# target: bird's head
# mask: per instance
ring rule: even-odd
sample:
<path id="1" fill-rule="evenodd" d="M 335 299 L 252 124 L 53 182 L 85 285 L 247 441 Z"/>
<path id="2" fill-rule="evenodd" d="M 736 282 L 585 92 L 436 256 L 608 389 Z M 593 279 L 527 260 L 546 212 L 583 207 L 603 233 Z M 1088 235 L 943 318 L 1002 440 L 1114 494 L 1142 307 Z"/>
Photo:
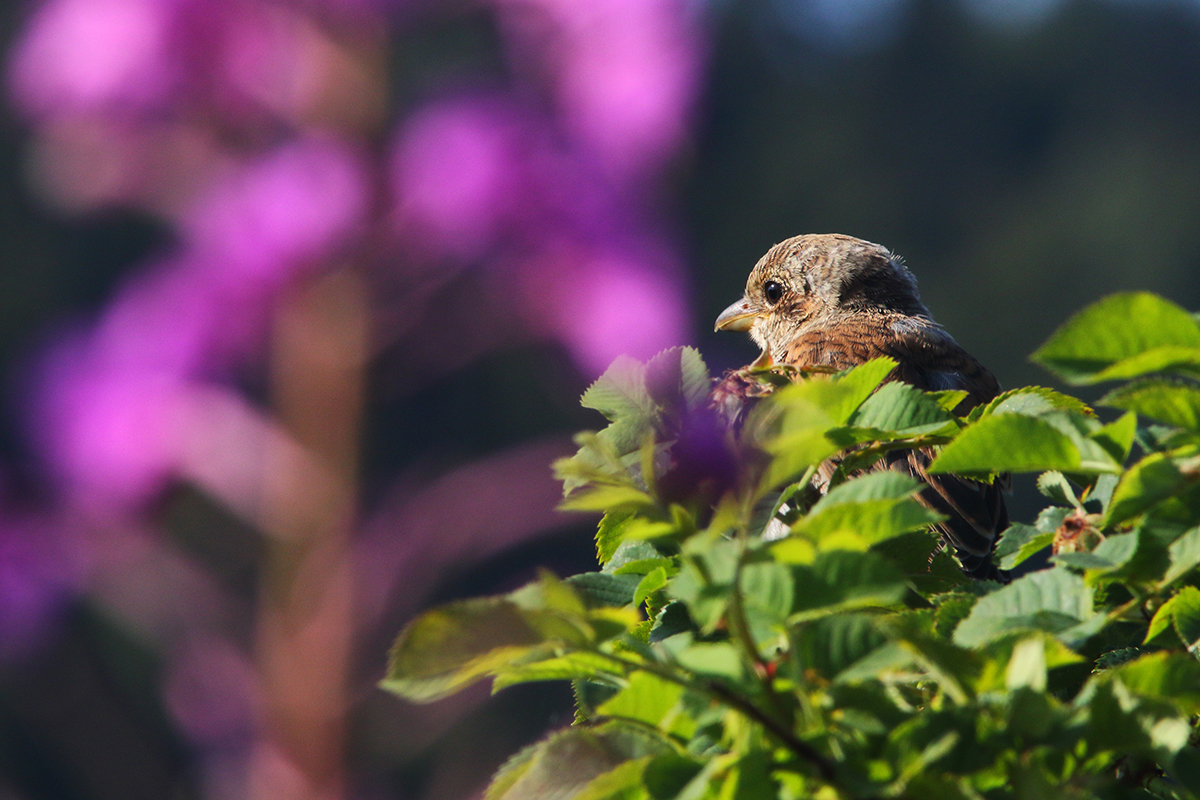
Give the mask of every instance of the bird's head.
<path id="1" fill-rule="evenodd" d="M 747 331 L 768 356 L 784 352 L 786 345 L 800 333 L 834 326 L 851 315 L 862 313 L 900 313 L 912 316 L 929 316 L 920 300 L 916 280 L 897 256 L 882 246 L 841 234 L 806 234 L 786 240 L 772 247 L 757 263 L 750 274 L 743 297 L 724 310 L 716 320 L 715 330 Z"/>

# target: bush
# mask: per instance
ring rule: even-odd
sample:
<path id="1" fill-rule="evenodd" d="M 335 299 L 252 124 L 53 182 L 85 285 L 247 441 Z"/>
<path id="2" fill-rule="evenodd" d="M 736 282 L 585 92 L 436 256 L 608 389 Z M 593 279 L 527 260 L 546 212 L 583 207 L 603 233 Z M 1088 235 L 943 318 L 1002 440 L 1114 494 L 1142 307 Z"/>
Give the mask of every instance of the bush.
<path id="1" fill-rule="evenodd" d="M 1124 294 L 1102 300 L 1068 321 L 1032 358 L 1072 384 L 1128 379 L 1098 402 L 1126 413 L 1105 424 L 1082 401 L 1043 387 L 1017 388 L 959 418 L 953 414 L 962 392 L 929 392 L 883 381 L 893 364 L 883 358 L 834 375 L 746 372 L 739 377 L 751 408 L 731 427 L 710 406 L 710 377 L 694 349 L 671 349 L 645 364 L 621 358 L 583 395 L 583 403 L 608 417 L 607 429 L 578 436 L 579 453 L 556 464 L 570 510 L 603 512 L 596 540 L 601 571 L 560 579 L 548 574 L 510 595 L 457 602 L 425 613 L 406 628 L 395 645 L 384 687 L 410 700 L 432 701 L 489 676 L 495 690 L 529 681 L 572 680 L 578 706 L 576 724 L 513 756 L 492 781 L 487 800 L 870 798 L 1194 797 L 1200 794 L 1200 762 L 1194 718 L 1200 703 L 1200 324 L 1181 308 L 1150 294 Z M 1002 584 L 968 580 L 928 526 L 940 519 L 914 499 L 919 483 L 894 471 L 860 472 L 891 449 L 940 447 L 930 470 L 995 481 L 1008 472 L 1039 472 L 1038 487 L 1051 503 L 1032 524 L 1014 523 L 1001 538 L 994 556 L 1009 570 L 1051 545 L 1051 566 Z M 811 487 L 817 465 L 834 456 L 842 459 L 824 496 Z M 762 536 L 770 525 L 784 536 Z"/>

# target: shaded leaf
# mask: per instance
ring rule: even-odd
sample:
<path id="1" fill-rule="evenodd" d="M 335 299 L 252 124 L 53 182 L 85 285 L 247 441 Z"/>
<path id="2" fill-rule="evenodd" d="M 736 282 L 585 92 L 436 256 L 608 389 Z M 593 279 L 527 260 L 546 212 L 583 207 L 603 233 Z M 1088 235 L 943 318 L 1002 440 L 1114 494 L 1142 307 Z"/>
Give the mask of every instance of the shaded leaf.
<path id="1" fill-rule="evenodd" d="M 1085 635 L 1071 629 L 1093 618 L 1093 592 L 1080 577 L 1061 568 L 1034 572 L 1019 578 L 1009 585 L 980 598 L 967 618 L 957 628 L 954 635 L 955 644 L 966 647 L 978 646 L 1018 630 L 1044 630 L 1061 638 L 1070 646 L 1079 642 Z"/>
<path id="2" fill-rule="evenodd" d="M 1010 570 L 1052 543 L 1054 531 L 1044 532 L 1035 527 L 1020 523 L 1014 523 L 1001 535 L 994 552 L 994 557 L 998 559 L 1001 569 Z"/>
<path id="3" fill-rule="evenodd" d="M 1115 389 L 1104 396 L 1099 404 L 1134 412 L 1143 417 L 1178 427 L 1194 430 L 1200 429 L 1200 386 L 1183 380 L 1160 377 L 1134 381 Z"/>
<path id="4" fill-rule="evenodd" d="M 392 649 L 387 676 L 381 683 L 382 687 L 409 700 L 425 702 L 444 697 L 500 668 L 517 664 L 546 640 L 543 634 L 530 624 L 522 610 L 506 598 L 484 598 L 459 601 L 424 613 L 405 628 Z"/>
<path id="5" fill-rule="evenodd" d="M 1160 585 L 1167 586 L 1185 575 L 1200 564 L 1200 526 L 1187 531 L 1169 546 L 1170 567 L 1162 579 Z"/>

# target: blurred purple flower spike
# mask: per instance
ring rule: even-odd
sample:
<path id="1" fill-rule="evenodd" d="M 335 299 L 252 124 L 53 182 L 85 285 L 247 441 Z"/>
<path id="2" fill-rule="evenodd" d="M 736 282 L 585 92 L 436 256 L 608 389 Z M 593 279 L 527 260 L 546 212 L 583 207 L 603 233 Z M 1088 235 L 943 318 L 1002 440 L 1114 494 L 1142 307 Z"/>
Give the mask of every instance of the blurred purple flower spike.
<path id="1" fill-rule="evenodd" d="M 213 277 L 226 276 L 231 283 L 276 286 L 311 261 L 329 256 L 338 246 L 348 241 L 362 223 L 367 205 L 367 181 L 362 163 L 348 148 L 332 140 L 310 138 L 289 144 L 249 165 L 202 198 L 185 216 L 182 224 L 188 245 Z"/>
<path id="2" fill-rule="evenodd" d="M 682 0 L 494 0 L 514 46 L 513 61 L 519 64 L 543 64 L 548 74 L 542 76 L 556 89 L 566 129 L 599 157 L 611 177 L 637 184 L 653 176 L 683 143 L 688 129 L 688 113 L 698 91 L 702 58 L 697 43 L 700 37 L 694 5 Z"/>
<path id="3" fill-rule="evenodd" d="M 33 651 L 43 641 L 56 631 L 51 619 L 68 604 L 74 586 L 84 572 L 83 551 L 57 520 L 29 518 L 11 519 L 6 513 L 0 523 L 0 664 Z"/>
<path id="4" fill-rule="evenodd" d="M 620 354 L 646 359 L 667 347 L 684 342 L 687 336 L 686 295 L 677 271 L 646 252 L 575 252 L 570 256 L 560 251 L 553 257 L 530 260 L 523 265 L 522 287 L 526 293 L 521 306 L 542 315 L 542 322 L 565 343 L 585 374 L 598 375 Z"/>
<path id="5" fill-rule="evenodd" d="M 436 258 L 443 253 L 464 261 L 476 259 L 492 246 L 506 217 L 521 216 L 515 209 L 529 202 L 521 196 L 525 167 L 521 162 L 521 145 L 529 136 L 519 113 L 501 98 L 480 96 L 433 104 L 418 112 L 401 127 L 392 157 L 392 176 L 398 201 L 395 222 L 406 244 Z"/>
<path id="6" fill-rule="evenodd" d="M 12 92 L 18 105 L 30 116 L 42 117 L 106 106 L 136 107 L 164 100 L 176 77 L 178 65 L 171 56 L 169 45 L 175 3 L 170 0 L 48 0 L 35 11 L 24 34 L 12 51 L 9 72 Z"/>
<path id="7" fill-rule="evenodd" d="M 124 505 L 144 501 L 173 474 L 180 451 L 191 438 L 187 428 L 194 397 L 207 380 L 223 376 L 245 356 L 262 350 L 268 315 L 281 288 L 344 244 L 362 220 L 367 200 L 362 168 L 348 152 L 329 143 L 308 141 L 287 146 L 222 182 L 186 216 L 183 253 L 140 274 L 126 284 L 91 333 L 77 334 L 58 345 L 41 369 L 33 431 L 53 469 L 80 502 Z"/>

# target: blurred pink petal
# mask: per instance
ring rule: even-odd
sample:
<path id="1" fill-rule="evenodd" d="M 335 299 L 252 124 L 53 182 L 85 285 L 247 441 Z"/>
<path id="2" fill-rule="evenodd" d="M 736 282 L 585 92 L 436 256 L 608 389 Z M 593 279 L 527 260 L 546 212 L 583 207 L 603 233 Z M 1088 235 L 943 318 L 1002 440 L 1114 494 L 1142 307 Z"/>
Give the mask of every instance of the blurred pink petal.
<path id="1" fill-rule="evenodd" d="M 256 720 L 256 681 L 253 664 L 225 638 L 206 633 L 200 633 L 183 640 L 171 654 L 169 671 L 165 687 L 166 706 L 184 733 L 197 744 L 208 747 L 222 746 L 245 747 L 253 737 Z"/>
<path id="2" fill-rule="evenodd" d="M 65 609 L 82 581 L 85 565 L 85 555 L 75 539 L 64 532 L 61 519 L 15 518 L 6 513 L 0 521 L 0 663 L 27 655 L 55 634 L 54 617 Z"/>
<path id="3" fill-rule="evenodd" d="M 514 63 L 546 65 L 545 79 L 557 89 L 567 130 L 595 151 L 613 178 L 637 182 L 648 177 L 644 171 L 662 168 L 664 160 L 682 143 L 689 124 L 688 116 L 699 88 L 701 64 L 698 23 L 694 9 L 683 0 L 493 0 L 506 13 L 501 19 L 510 32 Z"/>
<path id="4" fill-rule="evenodd" d="M 304 139 L 288 144 L 247 165 L 244 170 L 200 199 L 183 221 L 186 237 L 199 258 L 209 261 L 216 274 L 227 271 L 249 283 L 264 281 L 270 286 L 294 275 L 307 262 L 330 254 L 361 228 L 367 204 L 367 186 L 364 166 L 350 149 L 334 140 Z"/>
<path id="5" fill-rule="evenodd" d="M 108 506 L 138 501 L 159 488 L 166 478 L 170 462 L 173 417 L 182 392 L 180 377 L 167 371 L 107 363 L 96 363 L 87 343 L 77 338 L 61 343 L 43 363 L 35 393 L 33 431 L 42 456 L 68 497 L 87 506 Z"/>
<path id="6" fill-rule="evenodd" d="M 624 354 L 644 360 L 668 347 L 685 343 L 688 338 L 684 291 L 680 283 L 665 271 L 650 269 L 643 265 L 615 256 L 600 256 L 571 280 L 556 285 L 557 294 L 543 299 L 558 311 L 557 323 L 562 336 L 585 375 L 598 375 L 619 355 Z"/>
<path id="7" fill-rule="evenodd" d="M 165 0 L 47 0 L 34 14 L 25 33 L 13 50 L 9 68 L 11 89 L 18 105 L 31 115 L 37 116 L 102 105 L 143 104 L 164 98 L 177 71 L 168 51 L 168 36 L 174 4 Z"/>
<path id="8" fill-rule="evenodd" d="M 433 238 L 434 247 L 466 260 L 480 255 L 492 243 L 503 220 L 524 202 L 519 195 L 523 170 L 519 150 L 524 132 L 518 113 L 495 99 L 473 98 L 435 104 L 420 111 L 401 126 L 392 161 L 394 192 L 398 198 L 397 223 L 410 236 Z"/>

